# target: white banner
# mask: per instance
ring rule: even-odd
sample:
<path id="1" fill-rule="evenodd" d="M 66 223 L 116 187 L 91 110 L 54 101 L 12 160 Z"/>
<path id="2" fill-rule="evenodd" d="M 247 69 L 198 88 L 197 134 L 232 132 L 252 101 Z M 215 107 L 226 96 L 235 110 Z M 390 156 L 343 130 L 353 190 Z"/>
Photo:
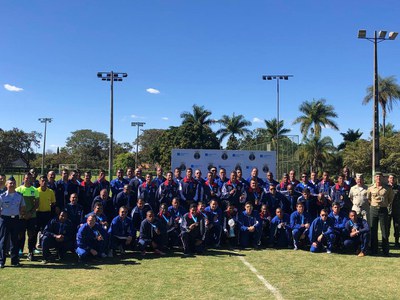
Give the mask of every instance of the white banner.
<path id="1" fill-rule="evenodd" d="M 239 167 L 241 167 L 243 174 L 243 178 L 247 179 L 250 175 L 252 168 L 257 167 L 259 171 L 259 177 L 264 180 L 266 179 L 266 174 L 269 170 L 274 174 L 274 178 L 276 178 L 276 153 L 272 151 L 224 150 L 191 149 L 190 149 L 173 149 L 171 156 L 171 169 L 173 170 L 177 167 L 181 168 L 183 177 L 186 169 L 190 167 L 194 170 L 200 169 L 204 178 L 212 166 L 218 167 L 218 172 L 220 168 L 225 168 L 227 172 L 227 177 L 229 178 L 229 173 Z"/>

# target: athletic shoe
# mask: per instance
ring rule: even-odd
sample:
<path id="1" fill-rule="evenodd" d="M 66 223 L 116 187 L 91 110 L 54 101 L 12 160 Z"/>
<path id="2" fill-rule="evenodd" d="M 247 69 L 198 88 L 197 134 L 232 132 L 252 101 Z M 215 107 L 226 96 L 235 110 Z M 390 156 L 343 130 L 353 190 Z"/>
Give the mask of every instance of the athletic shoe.
<path id="1" fill-rule="evenodd" d="M 107 258 L 107 256 L 104 252 L 100 254 L 101 258 Z"/>
<path id="2" fill-rule="evenodd" d="M 0 268 L 2 269 L 6 267 L 5 266 L 4 264 L 0 264 Z"/>
<path id="3" fill-rule="evenodd" d="M 327 254 L 331 254 L 332 253 L 331 250 L 327 249 L 326 252 Z"/>
<path id="4" fill-rule="evenodd" d="M 110 258 L 113 258 L 113 250 L 110 249 L 107 256 Z"/>
<path id="5" fill-rule="evenodd" d="M 43 261 L 42 259 L 42 264 L 47 264 L 48 262 L 48 261 L 44 259 Z"/>
<path id="6" fill-rule="evenodd" d="M 358 257 L 364 257 L 365 255 L 365 253 L 364 252 L 360 252 L 358 255 Z"/>
<path id="7" fill-rule="evenodd" d="M 34 254 L 32 253 L 28 253 L 27 258 L 28 261 L 33 261 L 34 259 Z"/>

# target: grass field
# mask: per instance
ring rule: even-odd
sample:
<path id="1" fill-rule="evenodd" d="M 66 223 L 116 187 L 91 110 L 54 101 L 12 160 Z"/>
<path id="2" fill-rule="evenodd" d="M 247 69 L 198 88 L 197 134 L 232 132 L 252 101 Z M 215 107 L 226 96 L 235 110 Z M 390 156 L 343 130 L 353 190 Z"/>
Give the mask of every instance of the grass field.
<path id="1" fill-rule="evenodd" d="M 260 251 L 243 251 L 209 250 L 206 255 L 187 258 L 183 258 L 179 252 L 173 253 L 166 257 L 160 257 L 150 254 L 140 261 L 137 255 L 129 252 L 122 257 L 117 257 L 88 265 L 78 265 L 70 254 L 65 264 L 51 263 L 44 265 L 39 261 L 33 262 L 22 261 L 23 267 L 19 268 L 8 267 L 9 259 L 5 269 L 0 270 L 0 299 L 7 299 L 68 299 L 78 298 L 107 299 L 126 298 L 143 299 L 276 299 L 274 295 L 242 261 L 241 256 L 255 268 L 260 275 L 279 291 L 283 299 L 400 299 L 400 251 L 391 249 L 392 256 L 389 258 L 368 256 L 361 258 L 354 255 L 334 254 L 312 254 L 307 251 L 265 249 Z"/>

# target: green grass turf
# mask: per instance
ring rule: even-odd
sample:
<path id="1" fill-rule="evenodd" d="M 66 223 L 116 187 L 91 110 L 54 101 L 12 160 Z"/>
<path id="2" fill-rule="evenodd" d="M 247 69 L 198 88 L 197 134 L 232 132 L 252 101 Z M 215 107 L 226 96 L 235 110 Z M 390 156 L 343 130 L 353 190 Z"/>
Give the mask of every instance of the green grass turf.
<path id="1" fill-rule="evenodd" d="M 9 258 L 5 269 L 0 270 L 0 299 L 7 299 L 71 299 L 75 298 L 112 299 L 120 298 L 149 299 L 275 299 L 272 294 L 237 256 L 242 256 L 257 269 L 259 273 L 271 284 L 278 289 L 285 299 L 399 299 L 400 291 L 400 251 L 391 249 L 391 258 L 369 256 L 362 258 L 352 255 L 320 253 L 314 254 L 304 251 L 266 249 L 259 251 L 245 251 L 209 250 L 207 255 L 186 258 L 182 258 L 179 252 L 173 253 L 166 257 L 161 257 L 151 254 L 139 261 L 137 254 L 129 252 L 122 257 L 107 259 L 103 263 L 97 262 L 87 265 L 77 265 L 72 255 L 68 255 L 67 264 L 53 263 L 42 265 L 40 261 L 30 262 L 22 260 L 23 268 L 9 268 Z"/>

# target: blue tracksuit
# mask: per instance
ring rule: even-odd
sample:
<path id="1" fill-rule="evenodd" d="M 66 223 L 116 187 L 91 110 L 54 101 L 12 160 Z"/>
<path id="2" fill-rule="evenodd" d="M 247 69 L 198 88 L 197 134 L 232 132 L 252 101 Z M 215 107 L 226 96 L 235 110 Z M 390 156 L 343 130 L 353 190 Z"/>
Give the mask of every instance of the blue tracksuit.
<path id="1" fill-rule="evenodd" d="M 86 223 L 79 228 L 76 239 L 77 243 L 77 247 L 76 252 L 82 258 L 90 255 L 90 250 L 93 249 L 97 251 L 99 256 L 103 253 L 105 253 L 108 239 L 107 233 L 99 223 L 96 223 L 92 228 Z M 98 241 L 97 238 L 100 234 L 103 238 L 103 241 Z"/>
<path id="2" fill-rule="evenodd" d="M 345 235 L 345 226 L 348 219 L 346 216 L 346 214 L 341 211 L 340 211 L 338 215 L 334 215 L 332 210 L 328 216 L 328 218 L 332 218 L 334 225 L 334 233 L 335 235 L 334 246 L 341 244 L 344 239 Z"/>
<path id="3" fill-rule="evenodd" d="M 357 218 L 356 222 L 349 220 L 345 223 L 345 231 L 346 237 L 344 243 L 344 248 L 349 249 L 356 250 L 359 246 L 362 252 L 366 253 L 367 252 L 370 239 L 370 229 L 367 221 L 362 218 Z M 350 237 L 350 233 L 351 233 L 353 229 L 358 230 L 359 234 L 354 237 Z"/>
<path id="4" fill-rule="evenodd" d="M 133 227 L 133 224 L 132 219 L 128 218 L 130 217 L 125 217 L 123 221 L 120 216 L 116 216 L 112 221 L 109 228 L 108 232 L 110 236 L 110 245 L 113 250 L 118 249 L 119 245 L 125 246 L 125 239 L 120 238 L 122 237 L 127 237 L 131 236 L 134 240 L 136 237 L 136 233 Z"/>
<path id="5" fill-rule="evenodd" d="M 308 229 L 307 229 L 303 226 L 302 228 L 301 225 L 308 224 L 306 223 L 311 224 L 311 221 L 307 212 L 303 212 L 303 214 L 300 214 L 296 211 L 291 214 L 290 219 L 290 225 L 292 229 L 292 234 L 295 246 L 297 247 L 300 238 L 303 233 L 307 236 L 308 236 Z"/>
<path id="6" fill-rule="evenodd" d="M 219 246 L 223 227 L 223 215 L 222 210 L 218 207 L 215 211 L 211 210 L 211 206 L 207 206 L 205 210 L 206 217 L 209 223 L 207 230 L 206 237 L 206 243 L 209 244 L 213 244 L 217 246 Z"/>
<path id="7" fill-rule="evenodd" d="M 257 247 L 259 245 L 261 236 L 262 228 L 262 223 L 258 212 L 254 210 L 252 212 L 249 216 L 246 211 L 246 210 L 239 214 L 238 221 L 240 228 L 239 239 L 239 243 L 241 247 L 248 247 L 251 241 L 253 246 Z M 248 227 L 252 227 L 250 226 L 255 226 L 255 232 L 248 232 Z"/>
<path id="8" fill-rule="evenodd" d="M 330 251 L 332 248 L 332 243 L 334 239 L 334 228 L 333 230 L 334 225 L 333 221 L 330 217 L 325 221 L 322 220 L 321 217 L 317 217 L 311 224 L 309 232 L 309 239 L 311 244 L 315 242 L 317 243 L 317 247 L 311 246 L 310 250 L 311 252 L 315 252 L 322 251 L 323 247 L 323 244 L 326 243 Z M 316 241 L 319 235 L 320 235 L 323 234 L 323 238 L 321 242 Z"/>
<path id="9" fill-rule="evenodd" d="M 284 213 L 282 219 L 281 219 L 277 216 L 276 216 L 271 220 L 270 227 L 270 243 L 274 246 L 280 248 L 285 248 L 291 245 L 291 235 L 290 218 L 288 214 Z M 284 224 L 284 227 L 283 225 L 279 226 L 279 224 Z"/>

